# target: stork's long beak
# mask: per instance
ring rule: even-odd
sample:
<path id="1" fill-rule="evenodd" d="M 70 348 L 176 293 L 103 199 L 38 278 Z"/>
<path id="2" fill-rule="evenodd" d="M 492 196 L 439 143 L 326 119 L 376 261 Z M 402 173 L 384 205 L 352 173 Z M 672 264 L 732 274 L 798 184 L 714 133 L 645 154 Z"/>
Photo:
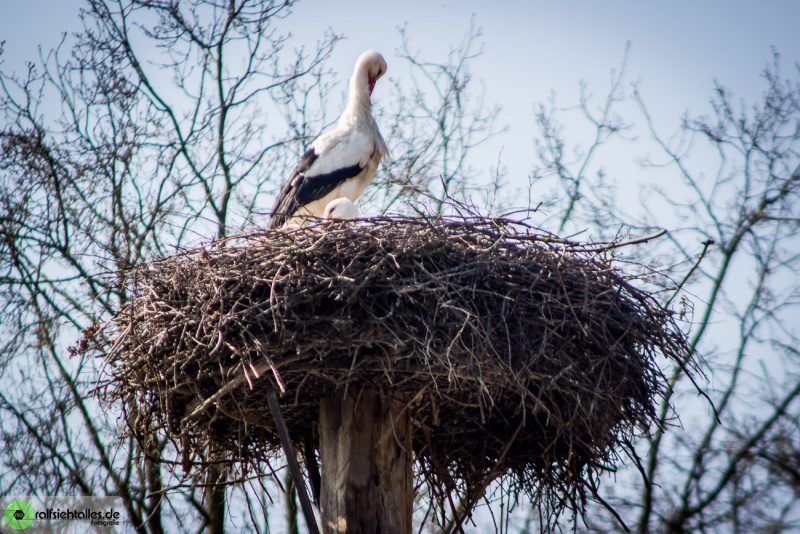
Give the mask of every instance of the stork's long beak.
<path id="1" fill-rule="evenodd" d="M 374 79 L 370 79 L 368 83 L 369 87 L 369 91 L 370 95 L 372 94 L 376 83 L 376 80 Z"/>

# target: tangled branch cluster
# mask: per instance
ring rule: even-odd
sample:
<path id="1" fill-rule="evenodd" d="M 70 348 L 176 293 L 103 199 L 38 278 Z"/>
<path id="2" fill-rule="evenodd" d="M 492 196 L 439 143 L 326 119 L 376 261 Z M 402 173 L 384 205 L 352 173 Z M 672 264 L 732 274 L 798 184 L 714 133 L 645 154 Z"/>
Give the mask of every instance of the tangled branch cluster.
<path id="1" fill-rule="evenodd" d="M 442 503 L 449 492 L 480 493 L 489 479 L 504 476 L 510 487 L 554 508 L 580 507 L 587 494 L 594 497 L 598 474 L 620 463 L 635 435 L 648 429 L 656 418 L 655 404 L 666 382 L 655 361 L 661 356 L 685 364 L 691 360 L 687 343 L 670 312 L 613 266 L 608 246 L 569 243 L 510 220 L 483 218 L 446 219 L 382 218 L 288 231 L 270 231 L 247 234 L 145 265 L 125 274 L 133 296 L 112 322 L 93 336 L 108 363 L 106 395 L 136 409 L 127 416 L 134 433 L 143 438 L 166 434 L 182 452 L 185 465 L 203 466 L 212 461 L 262 462 L 277 455 L 281 445 L 268 409 L 264 384 L 269 380 L 285 393 L 280 401 L 290 433 L 296 442 L 315 443 L 320 399 L 346 389 L 374 388 L 405 402 L 411 419 L 416 472 Z"/>

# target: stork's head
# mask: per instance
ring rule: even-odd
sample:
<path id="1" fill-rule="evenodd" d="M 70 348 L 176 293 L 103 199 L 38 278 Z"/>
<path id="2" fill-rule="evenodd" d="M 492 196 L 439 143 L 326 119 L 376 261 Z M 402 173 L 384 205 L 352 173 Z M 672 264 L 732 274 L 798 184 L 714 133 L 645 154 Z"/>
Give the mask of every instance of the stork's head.
<path id="1" fill-rule="evenodd" d="M 326 206 L 324 210 L 324 217 L 328 219 L 351 219 L 359 217 L 359 212 L 357 206 L 349 199 L 345 197 L 341 197 L 330 201 Z"/>
<path id="2" fill-rule="evenodd" d="M 368 87 L 371 96 L 375 85 L 377 81 L 387 70 L 387 64 L 381 53 L 369 50 L 361 54 L 356 63 L 354 74 L 355 79 L 361 81 L 365 81 Z"/>

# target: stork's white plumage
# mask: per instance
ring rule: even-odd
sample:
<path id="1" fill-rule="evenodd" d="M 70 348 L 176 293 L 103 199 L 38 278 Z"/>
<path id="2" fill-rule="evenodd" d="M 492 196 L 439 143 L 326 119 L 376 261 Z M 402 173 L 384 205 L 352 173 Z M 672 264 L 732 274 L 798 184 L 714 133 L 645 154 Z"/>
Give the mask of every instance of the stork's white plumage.
<path id="1" fill-rule="evenodd" d="M 353 219 L 359 217 L 359 212 L 357 206 L 348 198 L 342 197 L 331 201 L 326 206 L 324 210 L 324 217 L 327 219 Z"/>
<path id="2" fill-rule="evenodd" d="M 300 225 L 307 216 L 324 217 L 326 206 L 333 200 L 344 197 L 353 202 L 358 198 L 377 172 L 379 162 L 387 153 L 387 148 L 371 112 L 371 95 L 376 82 L 388 69 L 384 59 L 378 52 L 368 51 L 362 54 L 357 61 L 350 81 L 348 102 L 335 128 L 323 134 L 314 140 L 278 196 L 271 214 L 269 228 L 278 228 L 285 224 Z"/>

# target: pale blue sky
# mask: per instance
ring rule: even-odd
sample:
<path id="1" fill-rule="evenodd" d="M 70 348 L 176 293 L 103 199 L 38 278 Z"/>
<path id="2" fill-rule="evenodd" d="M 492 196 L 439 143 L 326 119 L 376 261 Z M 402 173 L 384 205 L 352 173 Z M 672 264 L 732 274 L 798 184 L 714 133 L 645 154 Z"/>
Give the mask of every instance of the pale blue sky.
<path id="1" fill-rule="evenodd" d="M 707 103 L 713 78 L 719 79 L 745 98 L 757 97 L 761 90 L 758 74 L 769 59 L 772 45 L 783 55 L 786 70 L 800 62 L 800 1 L 784 0 L 765 2 L 727 1 L 634 2 L 630 1 L 502 2 L 458 1 L 328 2 L 313 0 L 299 3 L 286 23 L 296 37 L 294 44 L 311 45 L 328 27 L 347 37 L 335 50 L 330 66 L 346 81 L 358 53 L 368 48 L 379 50 L 388 58 L 390 77 L 401 78 L 406 74 L 395 56 L 400 40 L 397 28 L 406 24 L 413 46 L 429 59 L 443 59 L 449 46 L 460 41 L 473 17 L 484 33 L 485 54 L 474 63 L 473 74 L 485 84 L 487 100 L 503 106 L 500 123 L 509 125 L 509 131 L 483 150 L 488 160 L 502 147 L 510 176 L 524 180 L 531 167 L 531 143 L 535 133 L 532 119 L 534 102 L 543 102 L 552 91 L 559 105 L 573 105 L 577 100 L 579 82 L 584 79 L 598 96 L 608 87 L 610 69 L 619 66 L 627 41 L 632 42 L 628 80 L 640 80 L 643 92 L 658 125 L 671 130 L 684 110 L 702 111 Z M 35 56 L 38 44 L 48 48 L 57 43 L 59 32 L 77 29 L 80 0 L 1 0 L 0 40 L 6 40 L 5 67 L 20 68 L 25 60 Z M 378 107 L 386 94 L 378 88 L 375 95 Z"/>
<path id="2" fill-rule="evenodd" d="M 334 55 L 332 66 L 347 76 L 355 57 L 366 48 L 380 50 L 390 61 L 400 41 L 396 28 L 407 23 L 414 46 L 432 57 L 440 57 L 450 43 L 458 42 L 473 16 L 484 31 L 486 45 L 484 58 L 476 62 L 476 74 L 485 81 L 490 96 L 518 116 L 518 108 L 529 108 L 531 101 L 544 99 L 551 89 L 569 96 L 582 78 L 597 86 L 607 81 L 609 69 L 618 64 L 627 41 L 633 42 L 630 73 L 640 78 L 660 104 L 676 110 L 704 102 L 713 76 L 744 92 L 753 88 L 757 73 L 767 60 L 773 44 L 790 64 L 800 60 L 800 2 L 789 0 L 762 2 L 736 1 L 684 1 L 664 3 L 621 1 L 583 2 L 482 2 L 478 1 L 328 2 L 312 0 L 298 3 L 289 25 L 299 44 L 310 44 L 328 27 L 346 36 Z M 0 0 L 0 40 L 6 41 L 5 63 L 16 66 L 35 55 L 37 45 L 51 46 L 57 42 L 59 32 L 77 29 L 80 0 Z"/>
<path id="3" fill-rule="evenodd" d="M 287 23 L 296 38 L 294 44 L 311 46 L 328 27 L 347 37 L 338 45 L 329 65 L 343 82 L 350 74 L 355 58 L 368 47 L 383 52 L 389 63 L 389 76 L 400 80 L 406 75 L 395 53 L 401 41 L 397 29 L 406 23 L 412 46 L 430 60 L 444 59 L 449 45 L 460 42 L 474 15 L 475 24 L 483 28 L 484 55 L 473 63 L 472 73 L 485 84 L 487 102 L 503 106 L 499 121 L 510 129 L 481 150 L 475 165 L 491 166 L 501 147 L 510 180 L 524 184 L 533 162 L 533 107 L 554 92 L 559 105 L 575 105 L 582 79 L 601 97 L 608 86 L 610 70 L 620 65 L 627 42 L 632 43 L 627 79 L 638 80 L 657 125 L 666 132 L 675 128 L 684 110 L 705 111 L 715 77 L 746 99 L 756 99 L 764 88 L 758 75 L 770 58 L 772 45 L 782 54 L 784 72 L 796 69 L 800 61 L 800 0 L 744 1 L 673 1 L 669 2 L 599 1 L 506 2 L 397 0 L 390 2 L 336 2 L 313 0 L 299 3 Z M 58 43 L 60 32 L 78 30 L 80 0 L 0 0 L 0 41 L 5 41 L 4 69 L 18 70 L 37 54 L 37 45 L 49 48 Z M 643 175 L 635 168 L 635 154 L 617 145 L 603 165 L 618 165 L 617 174 L 625 193 L 636 199 L 636 188 Z M 379 84 L 375 92 L 376 106 L 384 105 L 388 94 Z M 578 139 L 587 132 L 572 124 L 571 135 Z"/>

